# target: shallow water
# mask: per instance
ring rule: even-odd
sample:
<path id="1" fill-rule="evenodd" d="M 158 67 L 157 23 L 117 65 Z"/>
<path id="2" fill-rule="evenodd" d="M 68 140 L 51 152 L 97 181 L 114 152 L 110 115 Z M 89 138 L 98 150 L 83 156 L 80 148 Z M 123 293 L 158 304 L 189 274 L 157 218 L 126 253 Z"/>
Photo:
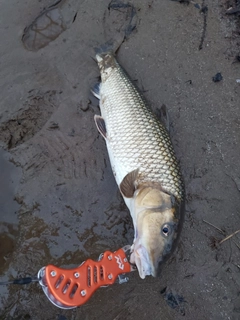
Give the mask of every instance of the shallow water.
<path id="1" fill-rule="evenodd" d="M 15 199 L 15 194 L 17 186 L 20 182 L 21 174 L 21 169 L 16 167 L 11 161 L 10 163 L 11 155 L 2 149 L 0 151 L 0 275 L 3 275 L 3 271 L 7 268 L 11 259 L 11 256 L 15 249 L 15 245 L 18 234 L 18 215 L 19 205 Z"/>

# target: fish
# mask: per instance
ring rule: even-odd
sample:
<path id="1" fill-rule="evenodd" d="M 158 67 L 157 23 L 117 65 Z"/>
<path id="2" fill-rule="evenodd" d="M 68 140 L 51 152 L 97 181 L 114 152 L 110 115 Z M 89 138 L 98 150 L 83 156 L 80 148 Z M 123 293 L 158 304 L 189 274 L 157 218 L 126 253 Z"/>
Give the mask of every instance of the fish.
<path id="1" fill-rule="evenodd" d="M 160 120 L 153 112 L 150 105 L 137 87 L 131 80 L 126 71 L 119 64 L 113 52 L 96 53 L 96 58 L 100 72 L 101 82 L 91 91 L 99 100 L 101 115 L 95 115 L 94 119 L 98 130 L 105 140 L 113 173 L 120 191 L 132 217 L 134 229 L 134 240 L 131 249 L 130 262 L 136 265 L 139 275 L 143 279 L 147 276 L 151 275 L 155 277 L 159 274 L 160 267 L 175 249 L 182 228 L 184 213 L 184 185 L 179 163 L 176 158 L 168 131 Z"/>

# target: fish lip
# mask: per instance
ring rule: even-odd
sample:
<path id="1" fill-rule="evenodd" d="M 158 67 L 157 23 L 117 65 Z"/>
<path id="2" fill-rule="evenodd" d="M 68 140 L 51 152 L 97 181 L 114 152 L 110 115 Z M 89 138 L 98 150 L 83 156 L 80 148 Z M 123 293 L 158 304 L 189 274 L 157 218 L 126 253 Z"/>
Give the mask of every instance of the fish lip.
<path id="1" fill-rule="evenodd" d="M 141 239 L 137 239 L 132 247 L 132 250 L 130 258 L 130 263 L 135 264 L 138 270 L 140 278 L 144 279 L 146 276 L 147 275 L 151 275 L 152 273 L 152 265 L 149 259 L 149 255 L 147 250 L 143 244 L 141 243 Z"/>
<path id="2" fill-rule="evenodd" d="M 161 259 L 155 264 L 149 257 L 149 255 L 147 250 L 145 247 L 141 246 L 141 251 L 144 251 L 147 256 L 148 260 L 149 261 L 144 261 L 144 257 L 142 255 L 140 259 L 139 251 L 135 250 L 136 252 L 133 251 L 130 258 L 130 263 L 133 263 L 136 267 L 138 270 L 140 278 L 144 279 L 146 276 L 150 275 L 154 277 L 158 277 L 160 274 L 160 265 L 162 261 L 162 259 Z M 133 253 L 133 257 L 132 255 Z M 147 268 L 146 266 L 147 264 Z"/>

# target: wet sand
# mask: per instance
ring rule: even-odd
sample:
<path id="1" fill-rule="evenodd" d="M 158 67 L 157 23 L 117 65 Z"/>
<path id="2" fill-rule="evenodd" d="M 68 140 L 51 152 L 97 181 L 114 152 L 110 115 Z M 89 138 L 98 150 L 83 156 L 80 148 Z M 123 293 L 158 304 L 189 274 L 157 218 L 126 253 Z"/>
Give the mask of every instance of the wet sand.
<path id="1" fill-rule="evenodd" d="M 97 82 L 99 74 L 97 66 L 93 59 L 95 49 L 110 39 L 118 38 L 122 31 L 128 28 L 129 34 L 116 55 L 156 111 L 163 103 L 167 106 L 171 121 L 171 136 L 176 153 L 181 165 L 186 186 L 186 214 L 182 235 L 176 252 L 163 267 L 160 278 L 148 277 L 142 281 L 136 272 L 129 275 L 130 281 L 126 284 L 117 284 L 98 290 L 88 303 L 79 308 L 69 311 L 58 309 L 49 302 L 38 285 L 0 287 L 0 319 L 64 320 L 83 319 L 171 319 L 192 319 L 199 320 L 240 319 L 239 286 L 240 236 L 236 235 L 221 244 L 217 243 L 240 228 L 240 178 L 238 161 L 240 152 L 240 121 L 239 116 L 240 94 L 240 63 L 235 61 L 235 56 L 239 54 L 239 36 L 236 31 L 240 18 L 226 15 L 227 1 L 207 0 L 199 1 L 199 6 L 181 4 L 175 1 L 130 1 L 135 9 L 133 20 L 130 12 L 123 8 L 116 10 L 107 2 L 68 0 L 50 17 L 63 24 L 62 32 L 47 45 L 34 43 L 35 51 L 26 50 L 21 40 L 25 27 L 30 25 L 43 9 L 53 4 L 51 0 L 33 1 L 16 2 L 5 1 L 0 4 L 1 20 L 1 52 L 0 157 L 1 170 L 0 197 L 0 281 L 18 277 L 35 275 L 42 266 L 52 264 L 62 267 L 74 267 L 88 258 L 96 259 L 102 251 L 117 249 L 133 241 L 133 228 L 130 216 L 119 192 L 112 173 L 104 140 L 99 135 L 93 120 L 94 114 L 99 114 L 96 100 L 90 93 L 90 87 Z M 223 78 L 220 82 L 213 82 L 212 78 L 220 71 Z M 211 225 L 221 228 L 221 232 Z M 33 44 L 31 37 L 28 46 Z"/>

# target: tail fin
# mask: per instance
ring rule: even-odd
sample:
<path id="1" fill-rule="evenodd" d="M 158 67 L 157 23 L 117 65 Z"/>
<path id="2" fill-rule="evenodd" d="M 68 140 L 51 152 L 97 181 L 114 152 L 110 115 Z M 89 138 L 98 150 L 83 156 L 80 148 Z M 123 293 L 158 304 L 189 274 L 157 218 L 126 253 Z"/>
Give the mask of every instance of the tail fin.
<path id="1" fill-rule="evenodd" d="M 105 39 L 108 39 L 104 44 L 96 48 L 94 48 L 95 54 L 99 54 L 104 53 L 111 52 L 115 54 L 125 40 L 128 39 L 132 32 L 136 30 L 137 20 L 137 11 L 135 7 L 126 0 L 112 0 L 109 4 L 107 9 L 104 14 L 104 20 L 103 18 Z"/>
<path id="2" fill-rule="evenodd" d="M 125 34 L 121 33 L 118 33 L 114 38 L 114 39 L 109 40 L 103 44 L 98 47 L 94 48 L 95 54 L 101 54 L 109 52 L 112 52 L 114 55 L 120 47 L 123 42 L 124 42 L 125 38 Z"/>

